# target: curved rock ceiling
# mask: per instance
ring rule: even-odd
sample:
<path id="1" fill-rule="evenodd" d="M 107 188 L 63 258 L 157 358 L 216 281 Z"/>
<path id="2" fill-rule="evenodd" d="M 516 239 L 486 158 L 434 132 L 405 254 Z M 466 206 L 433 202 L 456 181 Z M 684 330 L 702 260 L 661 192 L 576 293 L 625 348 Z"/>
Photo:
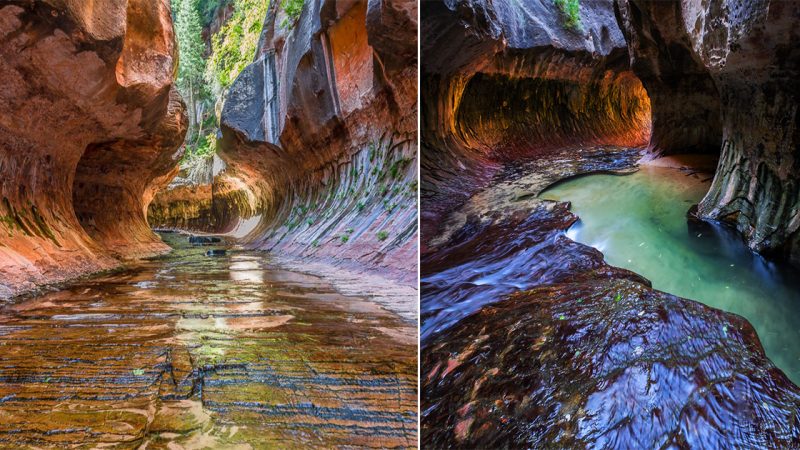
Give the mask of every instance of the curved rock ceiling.
<path id="1" fill-rule="evenodd" d="M 145 256 L 169 249 L 150 230 L 144 215 L 154 192 L 168 182 L 179 156 L 177 152 L 187 127 L 183 104 L 171 85 L 175 66 L 175 47 L 168 3 L 143 0 L 108 1 L 98 8 L 83 2 L 45 1 L 5 1 L 0 9 L 0 113 L 0 232 L 5 234 L 0 242 L 0 297 L 16 294 L 43 284 L 117 266 L 120 259 Z"/>

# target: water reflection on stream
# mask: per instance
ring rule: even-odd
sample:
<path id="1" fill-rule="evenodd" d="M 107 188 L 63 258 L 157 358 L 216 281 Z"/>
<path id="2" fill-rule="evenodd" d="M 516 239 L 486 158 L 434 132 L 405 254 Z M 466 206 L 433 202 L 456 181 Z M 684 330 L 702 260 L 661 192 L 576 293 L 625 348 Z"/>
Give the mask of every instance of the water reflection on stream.
<path id="1" fill-rule="evenodd" d="M 604 175 L 588 175 L 560 183 L 541 194 L 541 198 L 572 202 L 571 211 L 582 219 L 568 231 L 568 236 L 577 241 L 594 247 L 602 251 L 608 263 L 634 271 L 651 280 L 654 288 L 743 316 L 754 326 L 769 358 L 796 383 L 800 383 L 800 282 L 797 271 L 771 263 L 749 251 L 737 234 L 720 226 L 687 224 L 686 213 L 690 206 L 701 200 L 708 188 L 708 182 L 673 169 L 644 167 L 639 172 L 626 176 Z"/>
<path id="2" fill-rule="evenodd" d="M 126 448 L 255 448 L 307 448 L 311 446 L 405 447 L 416 444 L 416 326 L 367 299 L 342 296 L 321 278 L 275 268 L 262 253 L 231 251 L 225 257 L 204 257 L 206 248 L 187 246 L 185 236 L 167 234 L 163 237 L 177 250 L 165 257 L 148 261 L 120 273 L 96 277 L 55 292 L 0 307 L 0 445 L 16 448 L 83 445 L 93 447 L 122 444 Z"/>

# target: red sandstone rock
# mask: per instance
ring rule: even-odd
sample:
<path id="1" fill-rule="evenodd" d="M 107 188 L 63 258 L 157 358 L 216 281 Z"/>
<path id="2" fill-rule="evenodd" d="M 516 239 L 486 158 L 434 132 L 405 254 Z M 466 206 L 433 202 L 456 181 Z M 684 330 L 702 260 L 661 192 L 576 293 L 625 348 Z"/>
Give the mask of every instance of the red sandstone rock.
<path id="1" fill-rule="evenodd" d="M 416 44 L 416 1 L 359 2 L 331 0 L 306 4 L 300 18 L 287 29 L 281 26 L 286 16 L 276 1 L 270 6 L 256 60 L 241 73 L 226 96 L 221 119 L 222 138 L 220 155 L 228 167 L 213 180 L 211 212 L 205 214 L 206 196 L 183 204 L 180 193 L 161 194 L 150 214 L 154 222 L 166 226 L 235 233 L 249 246 L 299 258 L 380 273 L 416 286 L 417 220 L 416 190 L 417 121 Z M 183 215 L 197 216 L 187 222 Z"/>
<path id="2" fill-rule="evenodd" d="M 47 0 L 5 2 L 0 9 L 0 165 L 0 218 L 0 296 L 13 295 L 40 285 L 119 265 L 118 259 L 163 252 L 167 247 L 148 229 L 144 213 L 154 190 L 167 181 L 179 155 L 175 154 L 186 128 L 182 102 L 172 87 L 175 46 L 168 1 L 141 0 L 92 2 Z"/>
<path id="3" fill-rule="evenodd" d="M 429 237 L 436 235 L 444 213 L 457 207 L 495 175 L 504 163 L 533 158 L 564 146 L 577 143 L 638 146 L 650 139 L 649 100 L 640 82 L 628 67 L 625 42 L 616 22 L 610 2 L 581 2 L 581 29 L 568 29 L 556 5 L 550 2 L 496 3 L 463 0 L 456 2 L 423 2 L 422 55 L 422 169 L 423 173 L 422 200 L 425 207 L 422 213 L 423 253 Z"/>

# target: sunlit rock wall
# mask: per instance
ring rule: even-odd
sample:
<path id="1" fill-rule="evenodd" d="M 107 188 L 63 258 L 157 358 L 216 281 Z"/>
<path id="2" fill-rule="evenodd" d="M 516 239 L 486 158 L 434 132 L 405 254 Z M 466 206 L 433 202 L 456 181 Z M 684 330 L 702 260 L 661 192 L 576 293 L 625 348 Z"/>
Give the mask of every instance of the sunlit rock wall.
<path id="1" fill-rule="evenodd" d="M 800 31 L 797 26 L 800 15 L 800 3 L 773 1 L 738 2 L 717 0 L 670 2 L 619 1 L 618 8 L 629 38 L 634 70 L 643 80 L 649 92 L 666 92 L 667 97 L 653 103 L 654 139 L 661 110 L 669 117 L 685 114 L 680 120 L 666 120 L 673 133 L 685 133 L 677 148 L 671 142 L 665 145 L 666 150 L 678 150 L 683 146 L 715 144 L 720 154 L 720 162 L 710 191 L 697 210 L 701 217 L 726 221 L 735 225 L 753 250 L 787 258 L 800 265 L 800 161 L 798 149 L 798 77 L 800 73 Z M 687 100 L 682 92 L 696 90 L 695 101 Z M 686 65 L 692 68 L 684 80 L 677 79 L 686 69 Z M 697 104 L 704 104 L 708 112 L 698 112 Z M 694 76 L 704 80 L 691 82 Z M 705 134 L 692 131 L 706 129 Z"/>
<path id="2" fill-rule="evenodd" d="M 629 69 L 626 44 L 616 22 L 611 2 L 580 2 L 580 28 L 568 26 L 564 15 L 554 3 L 534 1 L 489 3 L 479 0 L 463 0 L 453 2 L 431 1 L 423 3 L 422 54 L 426 62 L 422 69 L 422 204 L 423 252 L 428 239 L 436 235 L 442 216 L 457 207 L 476 190 L 485 184 L 506 163 L 525 160 L 568 145 L 596 145 L 644 146 L 648 141 L 650 132 L 649 100 L 640 82 Z"/>
<path id="3" fill-rule="evenodd" d="M 0 4 L 0 191 L 0 296 L 14 295 L 40 285 L 119 265 L 119 259 L 149 255 L 167 250 L 165 245 L 149 230 L 144 214 L 155 190 L 168 182 L 179 156 L 176 152 L 186 130 L 183 104 L 171 85 L 176 65 L 174 39 L 168 0 L 107 0 L 99 2 L 43 0 L 39 1 L 5 1 Z"/>
<path id="4" fill-rule="evenodd" d="M 270 7 L 256 61 L 242 72 L 227 95 L 221 118 L 222 138 L 220 155 L 228 165 L 225 173 L 232 184 L 240 183 L 248 194 L 240 196 L 239 223 L 235 230 L 250 246 L 279 254 L 330 262 L 360 269 L 375 269 L 391 277 L 413 283 L 416 279 L 417 203 L 416 4 L 413 0 L 379 1 L 329 1 L 307 0 L 298 21 L 288 26 L 278 1 Z"/>
<path id="5" fill-rule="evenodd" d="M 194 158 L 182 163 L 178 172 L 167 187 L 157 192 L 149 206 L 147 215 L 150 226 L 160 230 L 189 230 L 207 232 L 224 232 L 230 229 L 236 221 L 236 217 L 230 217 L 226 210 L 227 206 L 220 199 L 221 193 L 226 192 L 226 186 L 224 173 L 225 165 L 217 156 L 213 155 L 205 158 Z"/>

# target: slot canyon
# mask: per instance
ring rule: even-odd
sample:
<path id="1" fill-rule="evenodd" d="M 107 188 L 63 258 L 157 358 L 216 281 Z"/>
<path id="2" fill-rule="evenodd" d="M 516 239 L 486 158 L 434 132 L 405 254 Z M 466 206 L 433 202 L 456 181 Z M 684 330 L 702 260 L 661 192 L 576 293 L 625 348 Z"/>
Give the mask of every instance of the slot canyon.
<path id="1" fill-rule="evenodd" d="M 0 307 L 0 447 L 7 448 L 405 448 L 417 446 L 417 252 L 417 7 L 415 1 L 274 0 L 5 0 L 0 3 Z"/>
<path id="2" fill-rule="evenodd" d="M 429 448 L 793 448 L 799 446 L 800 371 L 797 324 L 800 319 L 798 170 L 797 131 L 798 24 L 800 4 L 776 1 L 517 1 L 458 0 L 422 2 L 421 47 L 421 446 Z"/>

